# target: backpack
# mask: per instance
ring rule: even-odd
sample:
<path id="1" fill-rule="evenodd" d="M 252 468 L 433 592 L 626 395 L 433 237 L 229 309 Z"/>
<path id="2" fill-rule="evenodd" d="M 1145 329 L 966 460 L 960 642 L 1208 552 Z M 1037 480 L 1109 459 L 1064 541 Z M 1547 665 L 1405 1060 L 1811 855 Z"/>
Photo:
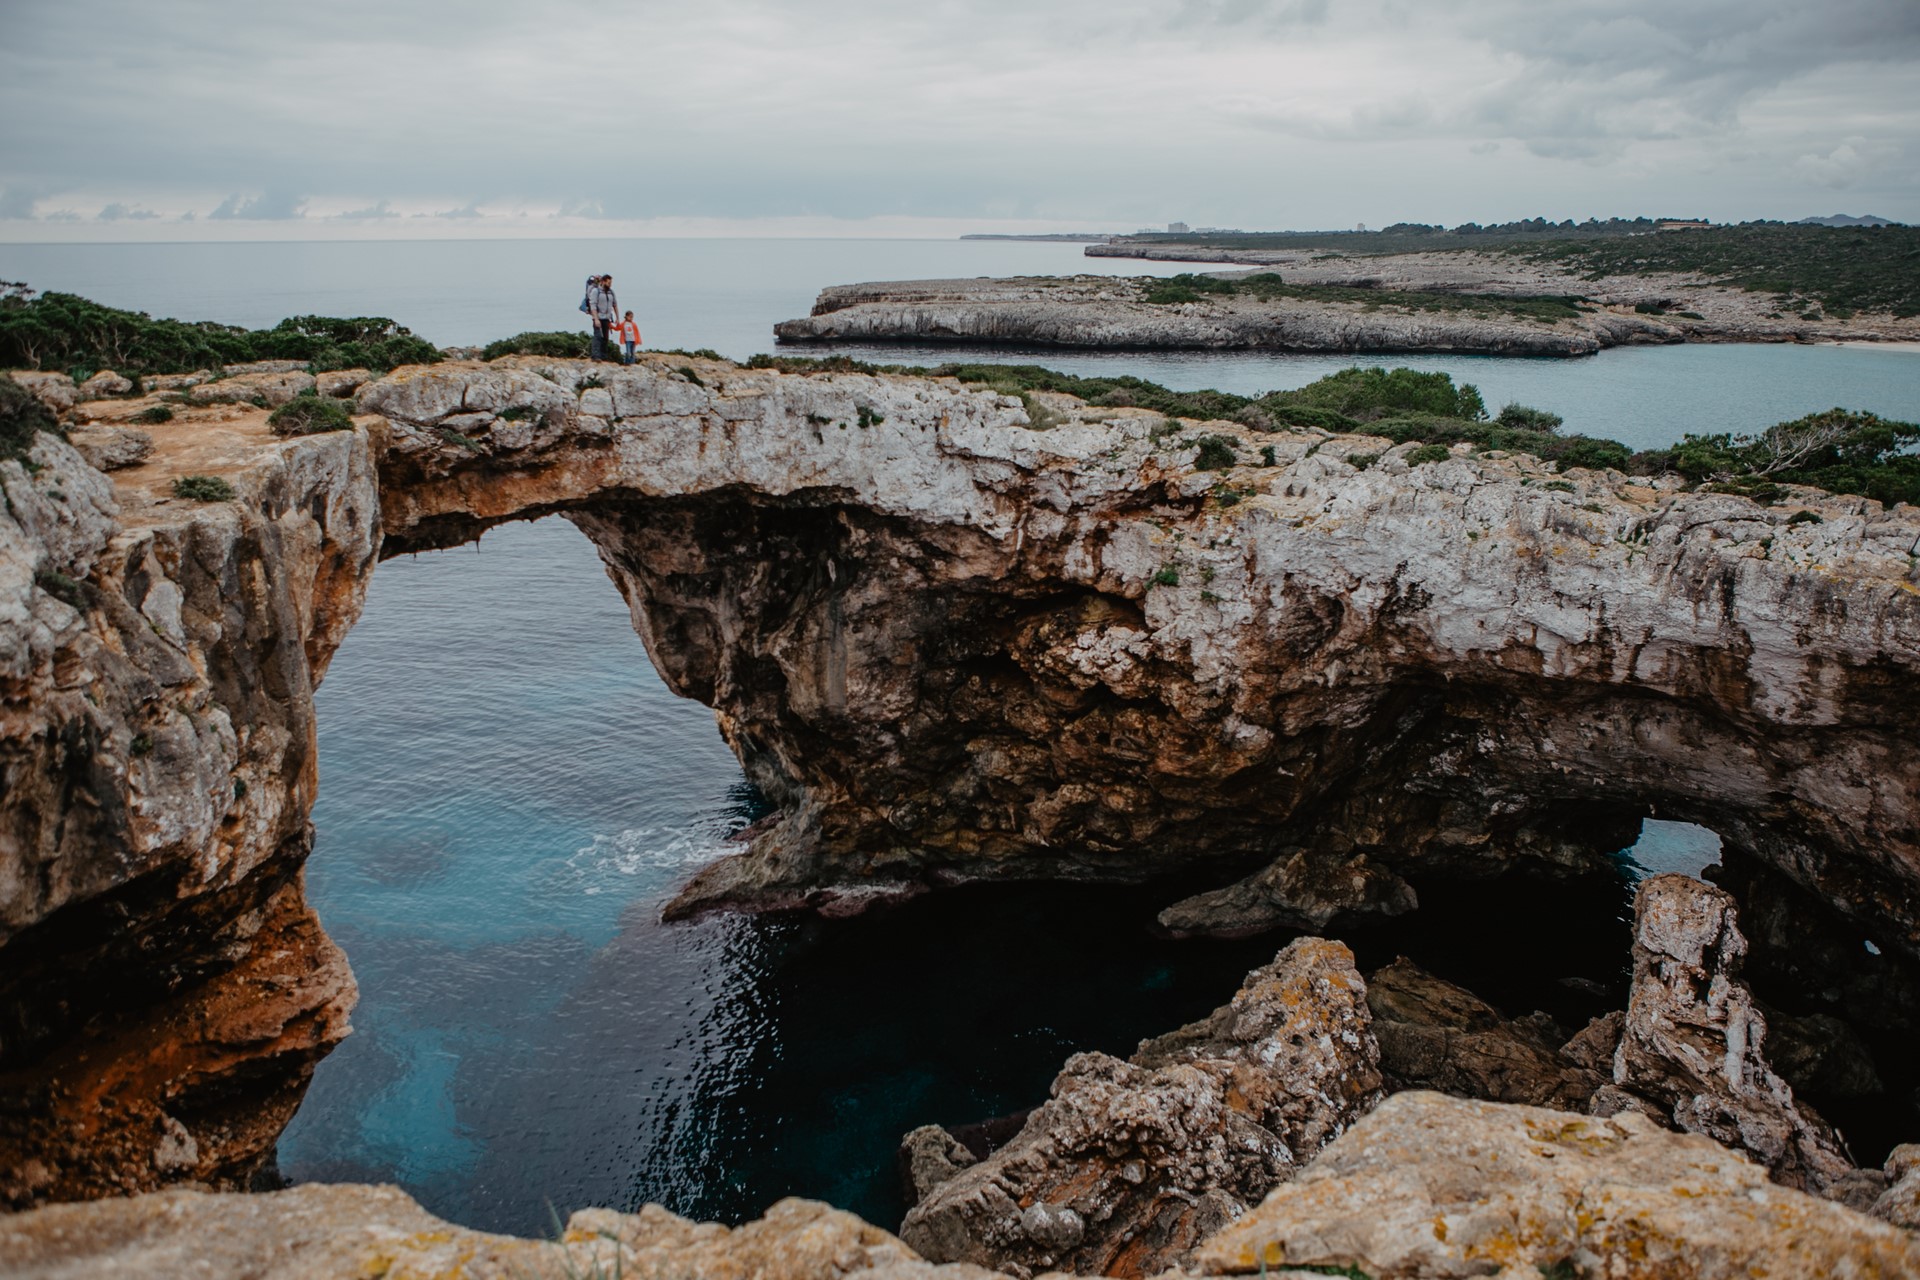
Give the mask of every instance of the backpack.
<path id="1" fill-rule="evenodd" d="M 591 294 L 597 281 L 596 277 L 590 277 L 586 286 L 586 291 L 579 306 L 579 311 L 592 315 L 590 304 Z"/>

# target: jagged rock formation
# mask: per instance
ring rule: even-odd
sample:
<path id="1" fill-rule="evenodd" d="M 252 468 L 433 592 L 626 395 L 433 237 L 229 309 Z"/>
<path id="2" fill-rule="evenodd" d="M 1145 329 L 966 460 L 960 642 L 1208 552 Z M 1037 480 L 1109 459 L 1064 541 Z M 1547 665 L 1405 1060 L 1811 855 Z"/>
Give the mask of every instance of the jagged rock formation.
<path id="1" fill-rule="evenodd" d="M 1187 898 L 1161 911 L 1157 922 L 1175 936 L 1206 935 L 1227 937 L 1253 934 L 1280 927 L 1316 931 L 1363 916 L 1398 916 L 1418 908 L 1418 897 L 1411 884 L 1363 854 L 1349 858 L 1331 857 L 1306 849 L 1282 852 L 1268 867 L 1234 884 Z"/>
<path id="2" fill-rule="evenodd" d="M 1581 356 L 1612 346 L 1707 341 L 1911 340 L 1920 337 L 1920 319 L 1879 315 L 1842 318 L 1782 314 L 1778 299 L 1683 276 L 1583 278 L 1558 266 L 1509 256 L 1454 253 L 1352 258 L 1284 251 L 1197 250 L 1199 261 L 1277 266 L 1288 284 L 1363 289 L 1376 296 L 1347 300 L 1210 295 L 1179 304 L 1148 303 L 1152 280 L 1093 276 L 903 281 L 833 286 L 821 292 L 810 315 L 774 326 L 781 343 L 908 342 L 1130 349 L 1253 349 L 1352 352 L 1444 351 L 1547 356 Z M 1580 314 L 1550 322 L 1501 310 L 1499 299 L 1530 296 L 1583 298 L 1590 303 Z M 1475 294 L 1484 305 L 1416 308 L 1395 302 L 1390 293 Z M 1109 254 L 1124 246 L 1089 246 L 1089 255 L 1159 257 L 1164 253 Z"/>
<path id="3" fill-rule="evenodd" d="M 1394 1089 L 1427 1089 L 1460 1096 L 1584 1111 L 1591 1096 L 1609 1080 L 1595 1066 L 1582 1064 L 1578 1039 L 1564 1052 L 1561 1047 L 1569 1038 L 1541 1015 L 1511 1020 L 1460 986 L 1440 980 L 1403 957 L 1368 977 L 1367 996 L 1385 1075 Z"/>
<path id="4" fill-rule="evenodd" d="M 1203 427 L 1234 442 L 1236 466 L 1196 471 L 1195 426 L 1156 436 L 1159 415 L 1044 397 L 1059 425 L 1035 430 L 1019 401 L 940 380 L 852 375 L 798 376 L 658 355 L 630 369 L 528 358 L 405 369 L 361 387 L 356 431 L 281 440 L 250 402 L 180 405 L 145 461 L 104 475 L 50 436 L 0 478 L 0 1077 L 26 1107 L 0 1116 L 0 1181 L 11 1204 L 192 1180 L 237 1186 L 261 1160 L 313 1060 L 343 1032 L 352 981 L 308 921 L 297 887 L 314 784 L 311 688 L 355 615 L 376 555 L 463 542 L 499 521 L 563 512 L 592 536 L 669 685 L 710 704 L 750 776 L 782 811 L 747 850 L 698 876 L 675 910 L 746 904 L 841 910 L 965 878 L 1127 878 L 1219 861 L 1222 880 L 1297 847 L 1400 877 L 1589 870 L 1627 843 L 1646 809 L 1714 826 L 1735 856 L 1763 863 L 1904 966 L 1919 952 L 1920 777 L 1920 574 L 1909 555 L 1920 513 L 1809 493 L 1777 509 L 1606 473 L 1553 474 L 1529 458 L 1463 454 L 1415 468 L 1379 438 Z M 202 472 L 231 480 L 237 500 L 198 506 L 169 495 L 173 479 Z M 113 1114 L 74 1108 L 73 1061 L 112 1077 Z M 81 403 L 101 428 L 128 426 L 147 396 Z M 247 1020 L 226 1016 L 222 978 L 258 982 Z"/>
<path id="5" fill-rule="evenodd" d="M 1767 1023 L 1739 975 L 1747 944 L 1737 925 L 1735 903 L 1725 891 L 1679 874 L 1650 877 L 1641 887 L 1635 905 L 1634 983 L 1614 1067 L 1615 1082 L 1670 1109 L 1673 1124 L 1750 1153 L 1784 1185 L 1821 1190 L 1853 1171 L 1854 1166 L 1832 1128 L 1794 1099 L 1792 1088 L 1771 1069 L 1765 1057 Z"/>
<path id="6" fill-rule="evenodd" d="M 1147 1277 L 1179 1263 L 1197 1243 L 1245 1211 L 1379 1100 L 1380 1081 L 1362 982 L 1344 945 L 1310 937 L 1291 944 L 1209 1018 L 1142 1044 L 1129 1063 L 1101 1054 L 1076 1054 L 1054 1082 L 1051 1100 L 1035 1111 L 1017 1137 L 981 1162 L 933 1172 L 933 1188 L 907 1215 L 901 1237 L 930 1259 L 981 1263 L 1020 1277 L 1057 1269 L 1083 1275 Z M 934 1145 L 923 1128 L 917 1145 L 923 1152 Z"/>
<path id="7" fill-rule="evenodd" d="M 583 1277 L 645 1277 L 649 1280 L 714 1280 L 723 1276 L 757 1280 L 990 1280 L 990 1274 L 974 1267 L 929 1265 L 890 1234 L 818 1202 L 788 1199 L 773 1205 L 763 1218 L 735 1228 L 691 1222 L 651 1205 L 632 1215 L 595 1208 L 574 1213 L 556 1241 L 527 1240 L 472 1231 L 435 1218 L 397 1188 L 316 1184 L 268 1194 L 237 1197 L 176 1190 L 90 1204 L 50 1206 L 0 1220 L 0 1256 L 13 1280 L 90 1280 L 107 1275 L 173 1280 L 243 1276 L 261 1280 L 362 1280 L 373 1275 L 398 1280 L 578 1280 Z"/>
<path id="8" fill-rule="evenodd" d="M 1772 1183 L 1764 1170 L 1702 1136 L 1664 1132 L 1639 1114 L 1600 1119 L 1547 1109 L 1454 1099 L 1427 1091 L 1396 1094 L 1325 1150 L 1298 1178 L 1276 1189 L 1263 1204 L 1209 1241 L 1196 1255 L 1200 1271 L 1210 1274 L 1271 1274 L 1289 1266 L 1352 1267 L 1378 1280 L 1494 1275 L 1684 1276 L 1692 1280 L 1827 1280 L 1836 1276 L 1892 1278 L 1920 1274 L 1920 1239 L 1849 1209 Z"/>

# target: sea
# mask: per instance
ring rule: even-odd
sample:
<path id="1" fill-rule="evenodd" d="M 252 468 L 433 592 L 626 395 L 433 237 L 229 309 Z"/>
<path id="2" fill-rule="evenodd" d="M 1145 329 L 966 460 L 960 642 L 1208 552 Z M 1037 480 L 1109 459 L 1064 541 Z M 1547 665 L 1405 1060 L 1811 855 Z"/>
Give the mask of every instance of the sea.
<path id="1" fill-rule="evenodd" d="M 854 920 L 729 916 L 664 926 L 661 903 L 765 809 L 720 738 L 709 710 L 664 688 L 589 542 L 561 518 L 499 527 L 472 546 L 386 561 L 317 695 L 321 781 L 307 891 L 361 984 L 353 1035 L 322 1063 L 277 1155 L 285 1178 L 398 1183 L 438 1214 L 475 1228 L 540 1234 L 580 1206 L 658 1204 L 697 1217 L 737 1223 L 787 1194 L 820 1198 L 894 1228 L 906 1208 L 895 1149 L 902 1134 L 923 1123 L 961 1125 L 1015 1115 L 1039 1103 L 1064 1058 L 1083 1049 L 1127 1054 L 1138 1040 L 1207 1013 L 1287 939 L 1170 942 L 1150 929 L 1156 911 L 1195 885 L 972 887 Z M 0 277 L 162 315 L 265 327 L 291 314 L 388 315 L 441 345 L 575 326 L 582 279 L 605 270 L 653 347 L 711 348 L 736 359 L 772 349 L 772 324 L 807 312 L 821 287 L 858 281 L 1037 274 L 1171 274 L 1189 265 L 1083 258 L 1077 245 L 1040 241 L 723 240 L 0 245 Z M 1572 429 L 1652 448 L 1691 432 L 1748 431 L 1835 404 L 1920 420 L 1920 353 L 1836 346 L 1622 348 L 1577 360 L 1434 356 L 1380 358 L 1476 383 L 1492 407 L 1514 401 L 1559 413 Z M 1542 1008 L 1573 1027 L 1623 998 L 1631 883 L 1654 870 L 1701 871 L 1719 856 L 1713 832 L 1651 818 L 1604 885 L 1432 888 L 1416 916 L 1349 937 L 1365 966 L 1406 954 L 1516 1013 Z M 1319 356 L 857 348 L 873 360 L 993 359 L 1245 392 L 1298 386 L 1353 361 Z"/>

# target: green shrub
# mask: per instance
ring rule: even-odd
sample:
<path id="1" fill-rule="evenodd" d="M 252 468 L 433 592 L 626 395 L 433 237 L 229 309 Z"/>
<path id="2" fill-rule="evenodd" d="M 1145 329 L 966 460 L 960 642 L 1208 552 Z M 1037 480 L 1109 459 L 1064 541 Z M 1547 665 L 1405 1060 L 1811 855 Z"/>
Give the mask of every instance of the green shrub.
<path id="1" fill-rule="evenodd" d="M 1174 565 L 1169 563 L 1163 566 L 1155 572 L 1149 580 L 1151 585 L 1166 586 L 1177 586 L 1180 580 L 1178 570 Z"/>
<path id="2" fill-rule="evenodd" d="M 1275 448 L 1271 445 L 1261 447 L 1260 454 L 1262 465 L 1270 467 L 1278 465 Z"/>
<path id="3" fill-rule="evenodd" d="M 1436 462 L 1444 461 L 1451 457 L 1451 451 L 1446 445 L 1434 443 L 1422 445 L 1405 455 L 1405 460 L 1410 467 L 1415 467 Z"/>
<path id="4" fill-rule="evenodd" d="M 1345 462 L 1362 472 L 1372 466 L 1381 455 L 1377 453 L 1370 454 L 1366 453 L 1354 453 L 1347 455 Z"/>
<path id="5" fill-rule="evenodd" d="M 516 405 L 501 411 L 498 416 L 503 420 L 512 421 L 519 421 L 530 420 L 536 417 L 538 411 L 530 405 Z"/>
<path id="6" fill-rule="evenodd" d="M 52 569 L 42 569 L 35 572 L 33 579 L 36 586 L 75 609 L 88 612 L 96 601 L 99 590 L 90 583 L 80 579 L 76 579 Z"/>
<path id="7" fill-rule="evenodd" d="M 508 355 L 520 355 L 572 359 L 587 359 L 591 353 L 591 335 L 575 331 L 556 331 L 534 332 L 530 331 L 489 343 L 482 349 L 482 359 L 491 361 Z"/>
<path id="8" fill-rule="evenodd" d="M 1753 436 L 1729 434 L 1689 435 L 1662 457 L 1667 464 L 1694 483 L 1709 483 L 1722 491 L 1742 493 L 1760 500 L 1778 496 L 1781 483 L 1804 484 L 1833 492 L 1857 494 L 1889 504 L 1920 501 L 1920 425 L 1884 419 L 1874 414 L 1836 408 L 1775 425 Z"/>
<path id="9" fill-rule="evenodd" d="M 1376 367 L 1353 367 L 1326 376 L 1297 390 L 1274 393 L 1259 402 L 1277 417 L 1287 420 L 1286 408 L 1324 410 L 1359 423 L 1408 414 L 1422 414 L 1478 422 L 1486 417 L 1485 405 L 1477 389 L 1469 383 L 1456 386 L 1446 372 L 1421 372 L 1406 368 L 1387 369 Z"/>
<path id="10" fill-rule="evenodd" d="M 1786 523 L 1790 527 L 1806 524 L 1816 524 L 1823 523 L 1823 517 L 1815 512 L 1803 509 L 1790 516 Z"/>
<path id="11" fill-rule="evenodd" d="M 353 426 L 350 412 L 341 402 L 308 394 L 297 397 L 272 412 L 267 419 L 274 434 L 282 436 L 302 436 L 335 431 L 351 430 Z"/>
<path id="12" fill-rule="evenodd" d="M 386 317 L 292 317 L 265 331 L 212 323 L 156 319 L 144 313 L 107 307 L 70 293 L 51 293 L 0 307 L 0 366 L 70 368 L 87 375 L 101 368 L 113 368 L 135 379 L 143 374 L 183 372 L 257 360 L 280 359 L 301 361 L 318 370 L 357 367 L 383 371 L 405 363 L 432 363 L 442 359 L 439 350 Z"/>
<path id="13" fill-rule="evenodd" d="M 1507 428 L 1551 433 L 1557 431 L 1563 424 L 1563 417 L 1550 412 L 1510 402 L 1502 408 L 1495 421 L 1499 425 Z"/>
<path id="14" fill-rule="evenodd" d="M 162 424 L 172 421 L 175 415 L 172 408 L 163 404 L 150 406 L 142 410 L 135 416 L 135 420 L 147 424 Z"/>
<path id="15" fill-rule="evenodd" d="M 64 438 L 64 432 L 53 413 L 27 389 L 8 377 L 0 374 L 0 460 L 24 458 L 32 447 L 39 433 L 44 432 Z"/>
<path id="16" fill-rule="evenodd" d="M 190 475 L 175 479 L 171 490 L 176 497 L 193 501 L 206 503 L 230 501 L 235 497 L 235 491 L 230 483 L 223 478 L 205 475 Z"/>
<path id="17" fill-rule="evenodd" d="M 1199 438 L 1196 442 L 1198 447 L 1194 464 L 1197 470 L 1207 471 L 1229 469 L 1237 464 L 1237 456 L 1232 438 L 1217 434 L 1211 434 Z"/>

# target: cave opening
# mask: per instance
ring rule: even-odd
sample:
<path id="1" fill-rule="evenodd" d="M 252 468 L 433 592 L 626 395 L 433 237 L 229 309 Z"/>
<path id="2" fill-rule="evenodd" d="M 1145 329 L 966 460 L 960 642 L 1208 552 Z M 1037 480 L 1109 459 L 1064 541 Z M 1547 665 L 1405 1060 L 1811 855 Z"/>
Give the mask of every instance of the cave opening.
<path id="1" fill-rule="evenodd" d="M 743 1221 L 787 1193 L 821 1198 L 891 1227 L 906 1209 L 894 1159 L 898 1138 L 922 1122 L 962 1126 L 1014 1116 L 1041 1100 L 1066 1056 L 1088 1048 L 1116 1052 L 1210 1011 L 1295 934 L 1281 929 L 1242 939 L 1170 939 L 1154 925 L 1158 910 L 1220 880 L 1217 871 L 1138 884 L 1031 883 L 964 886 L 843 921 L 793 915 L 725 916 L 662 926 L 661 902 L 766 809 L 701 705 L 676 696 L 653 669 L 592 545 L 563 518 L 503 525 L 469 547 L 388 562 L 318 696 L 323 774 L 309 896 L 360 975 L 359 1032 L 324 1062 L 279 1154 L 289 1177 L 397 1181 L 435 1213 L 483 1229 L 537 1234 L 555 1209 L 657 1202 L 696 1218 Z M 1515 872 L 1489 880 L 1418 878 L 1419 912 L 1335 928 L 1368 973 L 1404 955 L 1516 1017 L 1538 1012 L 1567 1033 L 1626 1002 L 1632 883 L 1659 870 L 1760 883 L 1708 827 L 1650 817 L 1608 870 L 1566 877 Z M 1884 1067 L 1891 1045 L 1862 1032 L 1879 1088 L 1832 1099 L 1862 1161 L 1911 1133 L 1911 1076 Z M 1768 933 L 1756 940 L 1756 987 L 1801 1017 L 1826 1006 L 1773 957 L 1792 944 Z M 1830 1015 L 1854 1027 L 1860 999 Z"/>

